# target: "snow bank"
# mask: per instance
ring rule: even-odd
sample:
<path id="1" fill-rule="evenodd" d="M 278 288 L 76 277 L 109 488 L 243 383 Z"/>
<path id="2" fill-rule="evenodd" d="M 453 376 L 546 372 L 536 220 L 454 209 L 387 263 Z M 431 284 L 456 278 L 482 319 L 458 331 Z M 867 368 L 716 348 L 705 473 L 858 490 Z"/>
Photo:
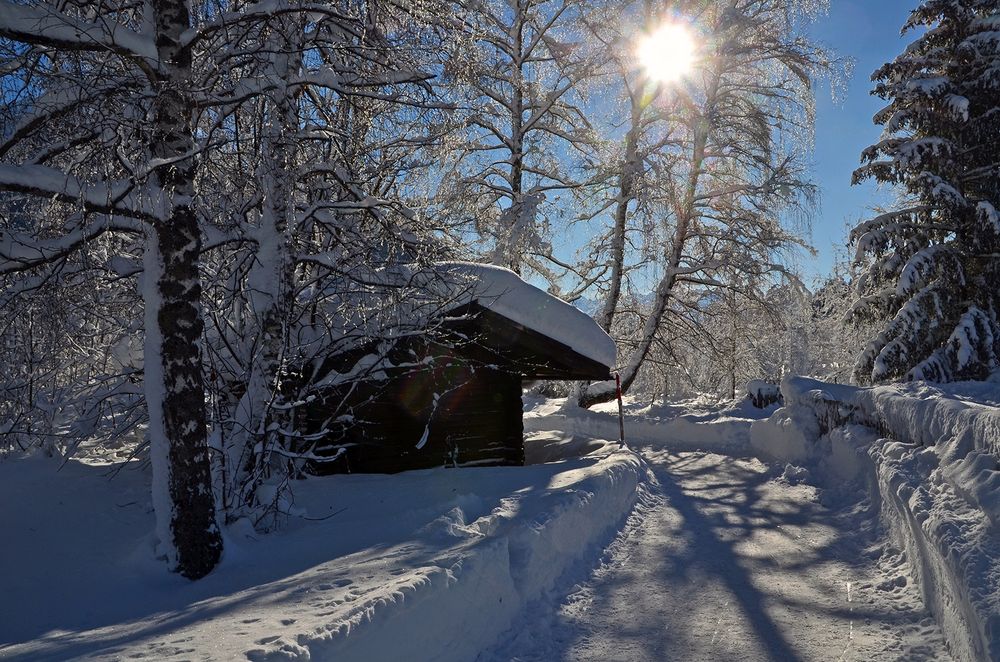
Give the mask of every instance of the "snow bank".
<path id="1" fill-rule="evenodd" d="M 703 411 L 693 410 L 688 403 L 649 405 L 644 406 L 630 399 L 625 400 L 625 434 L 627 444 L 642 446 L 663 446 L 675 451 L 697 450 L 742 457 L 753 455 L 750 443 L 750 422 L 768 415 L 774 408 L 756 410 L 747 400 L 732 408 L 710 407 Z M 568 444 L 584 444 L 593 439 L 617 439 L 619 432 L 616 402 L 599 405 L 590 410 L 580 408 L 561 399 L 529 404 L 524 417 L 525 434 L 559 430 Z M 529 460 L 537 455 L 545 462 L 552 450 L 538 451 L 526 442 L 526 454 Z"/>
<path id="2" fill-rule="evenodd" d="M 538 466 L 424 470 L 395 475 L 337 475 L 294 483 L 295 508 L 305 510 L 309 519 L 291 518 L 279 532 L 261 537 L 244 521 L 226 529 L 226 553 L 218 569 L 196 583 L 165 573 L 162 563 L 153 560 L 148 473 L 131 465 L 110 483 L 107 468 L 70 461 L 57 476 L 59 462 L 41 459 L 0 461 L 0 499 L 22 506 L 0 510 L 0 528 L 5 536 L 0 562 L 18 572 L 0 575 L 0 605 L 7 607 L 0 622 L 0 659 L 152 659 L 355 660 L 400 659 L 470 660 L 508 629 L 519 612 L 599 556 L 632 509 L 647 468 L 633 452 L 614 450 L 600 457 L 575 458 Z"/>
<path id="3" fill-rule="evenodd" d="M 954 657 L 963 660 L 1000 659 L 1000 479 L 1000 410 L 967 399 L 969 393 L 980 390 L 963 384 L 950 388 L 913 384 L 897 387 L 860 388 L 827 384 L 803 378 L 788 378 L 781 384 L 786 406 L 751 428 L 751 445 L 757 453 L 779 460 L 818 467 L 828 481 L 863 481 L 881 510 L 883 521 L 896 543 L 906 551 L 926 604 L 942 626 Z"/>
<path id="4" fill-rule="evenodd" d="M 475 542 L 441 558 L 413 580 L 400 585 L 390 584 L 361 603 L 342 611 L 330 626 L 275 641 L 250 656 L 256 660 L 284 660 L 307 649 L 312 658 L 344 660 L 409 659 L 418 650 L 421 657 L 443 661 L 470 661 L 512 625 L 516 616 L 530 603 L 550 591 L 562 575 L 583 557 L 595 555 L 610 539 L 633 506 L 645 470 L 638 456 L 623 450 L 588 467 L 556 474 L 547 485 L 505 499 L 499 507 L 467 524 L 460 508 L 432 523 L 424 532 L 428 537 L 468 537 Z"/>
<path id="5" fill-rule="evenodd" d="M 614 367 L 616 362 L 616 347 L 613 341 L 590 316 L 571 305 L 527 283 L 511 270 L 496 266 L 465 262 L 443 262 L 438 265 L 445 274 L 451 274 L 471 283 L 470 290 L 459 297 L 466 303 L 476 301 L 484 307 L 515 322 L 565 344 L 584 356 L 588 357 L 609 368 Z"/>

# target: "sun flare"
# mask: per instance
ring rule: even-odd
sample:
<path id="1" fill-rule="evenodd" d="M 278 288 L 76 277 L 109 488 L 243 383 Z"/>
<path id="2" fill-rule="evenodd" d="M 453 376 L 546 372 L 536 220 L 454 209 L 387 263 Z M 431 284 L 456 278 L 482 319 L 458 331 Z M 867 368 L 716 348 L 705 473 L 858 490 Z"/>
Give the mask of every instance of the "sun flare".
<path id="1" fill-rule="evenodd" d="M 638 60 L 649 79 L 663 83 L 675 82 L 690 72 L 694 63 L 695 47 L 694 40 L 688 28 L 680 23 L 668 23 L 663 25 L 640 42 L 637 52 Z"/>

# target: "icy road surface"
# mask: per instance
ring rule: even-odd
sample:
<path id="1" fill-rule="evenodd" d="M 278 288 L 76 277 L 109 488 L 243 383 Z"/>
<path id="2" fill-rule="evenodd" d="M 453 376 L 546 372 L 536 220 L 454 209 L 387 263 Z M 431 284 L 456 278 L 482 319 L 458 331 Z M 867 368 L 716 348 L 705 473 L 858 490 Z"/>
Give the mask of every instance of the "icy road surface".
<path id="1" fill-rule="evenodd" d="M 922 605 L 902 559 L 876 529 L 874 514 L 848 494 L 824 494 L 809 485 L 795 483 L 761 462 L 704 453 L 674 453 L 649 448 L 643 452 L 657 479 L 595 572 L 558 601 L 535 605 L 499 649 L 484 653 L 480 660 L 598 660 L 647 661 L 944 660 L 949 660 L 940 632 Z"/>

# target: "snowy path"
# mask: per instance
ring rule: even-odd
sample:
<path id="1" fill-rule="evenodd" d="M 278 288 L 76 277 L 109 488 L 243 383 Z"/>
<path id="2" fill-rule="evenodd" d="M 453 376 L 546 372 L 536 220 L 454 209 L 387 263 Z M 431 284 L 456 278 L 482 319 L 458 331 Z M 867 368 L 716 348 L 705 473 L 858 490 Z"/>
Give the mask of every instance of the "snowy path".
<path id="1" fill-rule="evenodd" d="M 646 449 L 645 453 L 658 481 L 606 555 L 604 564 L 557 605 L 539 605 L 525 617 L 517 634 L 498 649 L 481 655 L 482 660 L 783 660 L 946 660 L 941 634 L 920 603 L 917 590 L 905 577 L 905 565 L 895 551 L 874 542 L 872 517 L 858 506 L 826 507 L 819 502 L 817 489 L 780 480 L 761 462 L 701 453 L 673 453 Z"/>

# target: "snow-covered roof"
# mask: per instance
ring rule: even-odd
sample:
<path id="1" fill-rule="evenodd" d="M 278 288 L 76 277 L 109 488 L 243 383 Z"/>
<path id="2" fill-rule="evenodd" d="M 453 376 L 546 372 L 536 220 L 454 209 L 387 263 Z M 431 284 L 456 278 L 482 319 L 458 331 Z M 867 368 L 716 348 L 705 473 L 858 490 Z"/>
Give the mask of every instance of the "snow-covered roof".
<path id="1" fill-rule="evenodd" d="M 571 305 L 526 282 L 511 270 L 497 266 L 456 261 L 438 263 L 439 270 L 445 275 L 454 275 L 455 284 L 460 288 L 457 298 L 461 304 L 475 302 L 493 312 L 570 347 L 580 354 L 610 368 L 614 367 L 617 353 L 615 343 L 590 316 Z"/>

